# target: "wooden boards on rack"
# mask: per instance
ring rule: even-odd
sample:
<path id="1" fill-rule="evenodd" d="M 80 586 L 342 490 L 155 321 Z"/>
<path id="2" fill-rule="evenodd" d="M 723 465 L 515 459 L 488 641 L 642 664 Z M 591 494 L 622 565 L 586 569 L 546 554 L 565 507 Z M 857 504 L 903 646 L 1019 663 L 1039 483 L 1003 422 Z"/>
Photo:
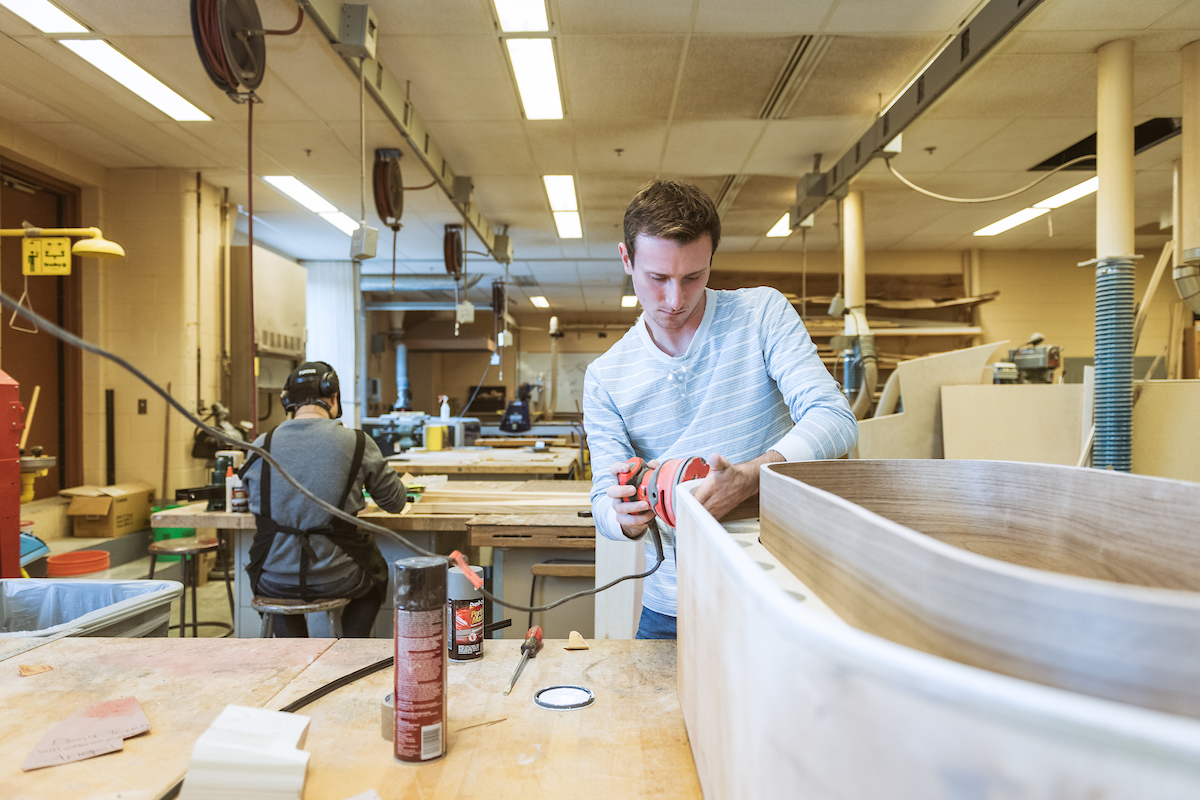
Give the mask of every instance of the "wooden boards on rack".
<path id="1" fill-rule="evenodd" d="M 970 797 L 1058 800 L 1065 797 L 1122 800 L 1200 797 L 1200 722 L 1021 680 L 925 653 L 817 614 L 781 591 L 688 493 L 679 492 L 679 687 L 688 733 L 706 799 L 772 797 L 872 800 L 923 800 Z M 809 512 L 825 505 L 839 508 L 838 521 L 879 524 L 876 516 L 842 499 L 807 488 L 817 502 L 794 505 L 795 493 L 784 496 L 790 525 L 830 526 L 828 515 L 808 525 Z M 763 480 L 763 515 L 781 507 L 776 482 Z M 818 566 L 812 569 L 827 587 L 841 576 Z"/>

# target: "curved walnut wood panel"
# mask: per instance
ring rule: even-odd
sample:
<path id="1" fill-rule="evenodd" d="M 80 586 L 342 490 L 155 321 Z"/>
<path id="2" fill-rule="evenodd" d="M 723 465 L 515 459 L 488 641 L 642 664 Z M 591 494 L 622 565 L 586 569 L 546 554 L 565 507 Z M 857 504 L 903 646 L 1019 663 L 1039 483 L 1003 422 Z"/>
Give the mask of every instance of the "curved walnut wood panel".
<path id="1" fill-rule="evenodd" d="M 1197 491 L 1190 484 L 1066 468 L 992 462 L 877 461 L 844 470 L 842 462 L 782 465 L 762 472 L 761 535 L 763 544 L 849 624 L 897 643 L 966 664 L 1038 683 L 1164 711 L 1200 718 L 1200 594 L 1083 578 L 984 557 L 923 534 L 822 489 L 821 484 L 953 539 L 955 523 L 969 527 L 966 535 L 1026 561 L 1080 573 L 1099 572 L 1168 585 L 1196 584 L 1185 568 L 1190 554 L 1179 532 Z M 1035 493 L 1063 497 L 1057 513 L 1048 499 L 1031 503 L 1032 511 L 1015 509 L 1013 502 Z M 1161 536 L 1177 562 L 1162 568 L 1153 547 Z M 985 528 L 989 517 L 996 520 L 994 534 Z"/>
<path id="2" fill-rule="evenodd" d="M 998 461 L 880 460 L 794 463 L 775 465 L 770 470 L 827 491 L 891 520 L 958 547 L 1012 563 L 1069 574 L 1152 587 L 1200 591 L 1200 484 L 1063 466 Z"/>
<path id="3" fill-rule="evenodd" d="M 1093 798 L 1108 800 L 1193 800 L 1200 795 L 1200 722 L 1103 700 L 1002 676 L 904 647 L 810 611 L 779 589 L 687 492 L 679 492 L 679 691 L 690 742 L 706 799 L 792 797 L 813 800 L 958 800 L 965 798 L 1053 800 Z M 763 483 L 763 505 L 777 505 L 777 487 Z M 788 523 L 804 518 L 796 507 Z M 847 521 L 868 513 L 858 509 Z"/>

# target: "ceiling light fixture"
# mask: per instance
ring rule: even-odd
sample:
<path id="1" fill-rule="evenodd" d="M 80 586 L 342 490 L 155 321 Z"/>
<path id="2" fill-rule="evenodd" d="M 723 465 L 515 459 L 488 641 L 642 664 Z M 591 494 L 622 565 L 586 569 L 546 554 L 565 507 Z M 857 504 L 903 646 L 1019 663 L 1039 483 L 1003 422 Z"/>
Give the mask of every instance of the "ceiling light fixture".
<path id="1" fill-rule="evenodd" d="M 1099 178 L 1096 176 L 1076 185 L 1035 204 L 1033 208 L 1055 209 L 1080 198 L 1096 192 L 1099 184 Z"/>
<path id="2" fill-rule="evenodd" d="M 281 193 L 317 215 L 347 235 L 351 235 L 359 228 L 359 223 L 345 213 L 339 210 L 329 201 L 310 187 L 292 176 L 263 176 L 263 180 Z"/>
<path id="3" fill-rule="evenodd" d="M 563 119 L 563 113 L 552 42 L 549 38 L 526 39 L 521 38 L 509 38 L 506 43 L 526 118 L 530 120 Z"/>
<path id="4" fill-rule="evenodd" d="M 770 230 L 766 233 L 766 237 L 771 238 L 779 238 L 789 236 L 791 232 L 790 225 L 790 212 L 786 212 Z"/>
<path id="5" fill-rule="evenodd" d="M 1025 208 L 1000 220 L 974 232 L 973 236 L 994 236 L 1049 212 L 1050 208 Z"/>
<path id="6" fill-rule="evenodd" d="M 47 0 L 0 0 L 0 4 L 44 33 L 52 34 L 63 33 L 86 33 L 90 31 Z"/>
<path id="7" fill-rule="evenodd" d="M 578 211 L 573 175 L 544 175 L 543 179 L 552 211 Z"/>
<path id="8" fill-rule="evenodd" d="M 60 43 L 137 95 L 177 121 L 211 121 L 210 117 L 106 42 L 98 39 L 79 40 L 61 39 Z"/>
<path id="9" fill-rule="evenodd" d="M 1050 211 L 1098 191 L 1099 177 L 1095 176 L 1018 212 L 974 232 L 974 236 L 993 236 L 1048 213 Z"/>
<path id="10" fill-rule="evenodd" d="M 530 296 L 530 301 L 535 307 L 542 308 L 549 308 L 549 301 L 543 296 Z"/>
<path id="11" fill-rule="evenodd" d="M 548 31 L 548 20 L 544 0 L 493 0 L 502 32 L 541 32 Z"/>
<path id="12" fill-rule="evenodd" d="M 636 295 L 624 295 L 621 300 L 621 307 L 626 308 L 632 308 L 638 306 L 638 300 Z"/>
<path id="13" fill-rule="evenodd" d="M 565 239 L 577 239 L 583 237 L 580 217 L 578 212 L 574 211 L 556 211 L 554 214 L 555 223 L 557 227 L 559 237 Z"/>

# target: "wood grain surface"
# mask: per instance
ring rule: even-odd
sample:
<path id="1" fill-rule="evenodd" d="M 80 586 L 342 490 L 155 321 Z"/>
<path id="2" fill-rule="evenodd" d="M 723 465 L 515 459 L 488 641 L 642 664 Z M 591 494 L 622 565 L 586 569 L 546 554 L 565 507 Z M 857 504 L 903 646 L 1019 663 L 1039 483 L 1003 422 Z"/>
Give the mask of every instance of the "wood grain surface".
<path id="1" fill-rule="evenodd" d="M 470 545 L 475 546 L 516 547 L 555 547 L 585 549 L 595 549 L 596 533 L 592 518 L 579 517 L 577 513 L 560 514 L 513 513 L 512 514 L 482 515 L 472 517 L 467 525 Z"/>
<path id="2" fill-rule="evenodd" d="M 194 742 L 228 703 L 257 706 L 267 703 L 332 645 L 334 640 L 140 639 L 65 638 L 0 665 L 0 796 L 11 800 L 39 798 L 127 798 L 131 800 L 153 800 L 185 774 Z M 137 698 L 152 726 L 149 733 L 126 740 L 122 751 L 74 763 L 25 773 L 20 770 L 21 762 L 47 730 L 85 705 L 131 695 Z M 18 675 L 16 662 L 27 659 L 53 666 L 52 671 L 25 678 Z"/>
<path id="3" fill-rule="evenodd" d="M 483 659 L 448 666 L 448 757 L 419 767 L 395 763 L 391 744 L 380 735 L 380 704 L 392 687 L 392 670 L 378 672 L 306 707 L 302 712 L 313 717 L 306 747 L 312 754 L 304 800 L 339 800 L 373 788 L 386 800 L 401 798 L 507 800 L 586 798 L 692 798 L 701 797 L 675 689 L 675 646 L 673 642 L 593 642 L 591 650 L 565 651 L 565 640 L 548 640 L 540 654 L 527 664 L 511 696 L 502 695 L 518 659 L 519 640 L 487 640 Z M 279 708 L 318 686 L 393 653 L 390 641 L 342 639 L 267 706 Z M 558 684 L 582 685 L 594 691 L 596 704 L 580 711 L 558 712 L 539 708 L 531 701 L 535 690 Z"/>
<path id="4" fill-rule="evenodd" d="M 490 475 L 518 474 L 543 474 L 550 475 L 567 474 L 578 465 L 578 450 L 571 448 L 550 448 L 544 453 L 504 450 L 484 450 L 468 449 L 424 452 L 416 450 L 407 451 L 403 456 L 395 456 L 388 459 L 388 463 L 398 472 L 408 472 L 413 475 L 440 474 L 467 474 Z"/>
<path id="5" fill-rule="evenodd" d="M 679 692 L 698 773 L 706 800 L 734 798 L 804 798 L 808 800 L 964 800 L 968 798 L 1039 800 L 1178 800 L 1200 797 L 1200 723 L 1190 719 L 1115 703 L 1008 677 L 923 653 L 840 623 L 786 595 L 693 498 L 679 496 Z M 763 513 L 774 506 L 776 487 L 763 478 Z M 806 519 L 811 508 L 791 506 L 790 521 Z"/>
<path id="6" fill-rule="evenodd" d="M 822 462 L 776 465 L 762 472 L 761 541 L 846 622 L 870 633 L 919 650 L 1022 679 L 1171 713 L 1200 717 L 1200 660 L 1195 658 L 1195 642 L 1200 641 L 1200 594 L 1178 588 L 1197 584 L 1200 543 L 1188 542 L 1200 507 L 1194 485 L 1094 470 L 1006 462 L 916 461 Z M 989 554 L 984 557 L 899 523 L 903 521 L 956 543 L 964 541 Z M 861 501 L 862 505 L 815 487 L 824 484 Z M 1128 584 L 1095 578 L 1123 576 Z"/>

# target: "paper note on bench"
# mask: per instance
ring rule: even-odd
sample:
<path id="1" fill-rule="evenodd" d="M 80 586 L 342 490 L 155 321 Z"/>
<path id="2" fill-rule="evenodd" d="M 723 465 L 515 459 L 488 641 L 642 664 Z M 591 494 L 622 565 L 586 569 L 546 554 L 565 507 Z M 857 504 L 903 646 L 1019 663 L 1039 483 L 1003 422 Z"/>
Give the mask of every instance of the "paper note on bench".
<path id="1" fill-rule="evenodd" d="M 85 706 L 61 722 L 42 738 L 22 764 L 22 769 L 27 771 L 81 760 L 123 749 L 123 739 L 149 731 L 151 726 L 135 697 L 130 696 L 114 700 Z"/>
<path id="2" fill-rule="evenodd" d="M 264 800 L 301 798 L 310 754 L 302 749 L 310 721 L 308 716 L 229 704 L 196 743 L 180 796 L 182 800 L 257 798 Z"/>

